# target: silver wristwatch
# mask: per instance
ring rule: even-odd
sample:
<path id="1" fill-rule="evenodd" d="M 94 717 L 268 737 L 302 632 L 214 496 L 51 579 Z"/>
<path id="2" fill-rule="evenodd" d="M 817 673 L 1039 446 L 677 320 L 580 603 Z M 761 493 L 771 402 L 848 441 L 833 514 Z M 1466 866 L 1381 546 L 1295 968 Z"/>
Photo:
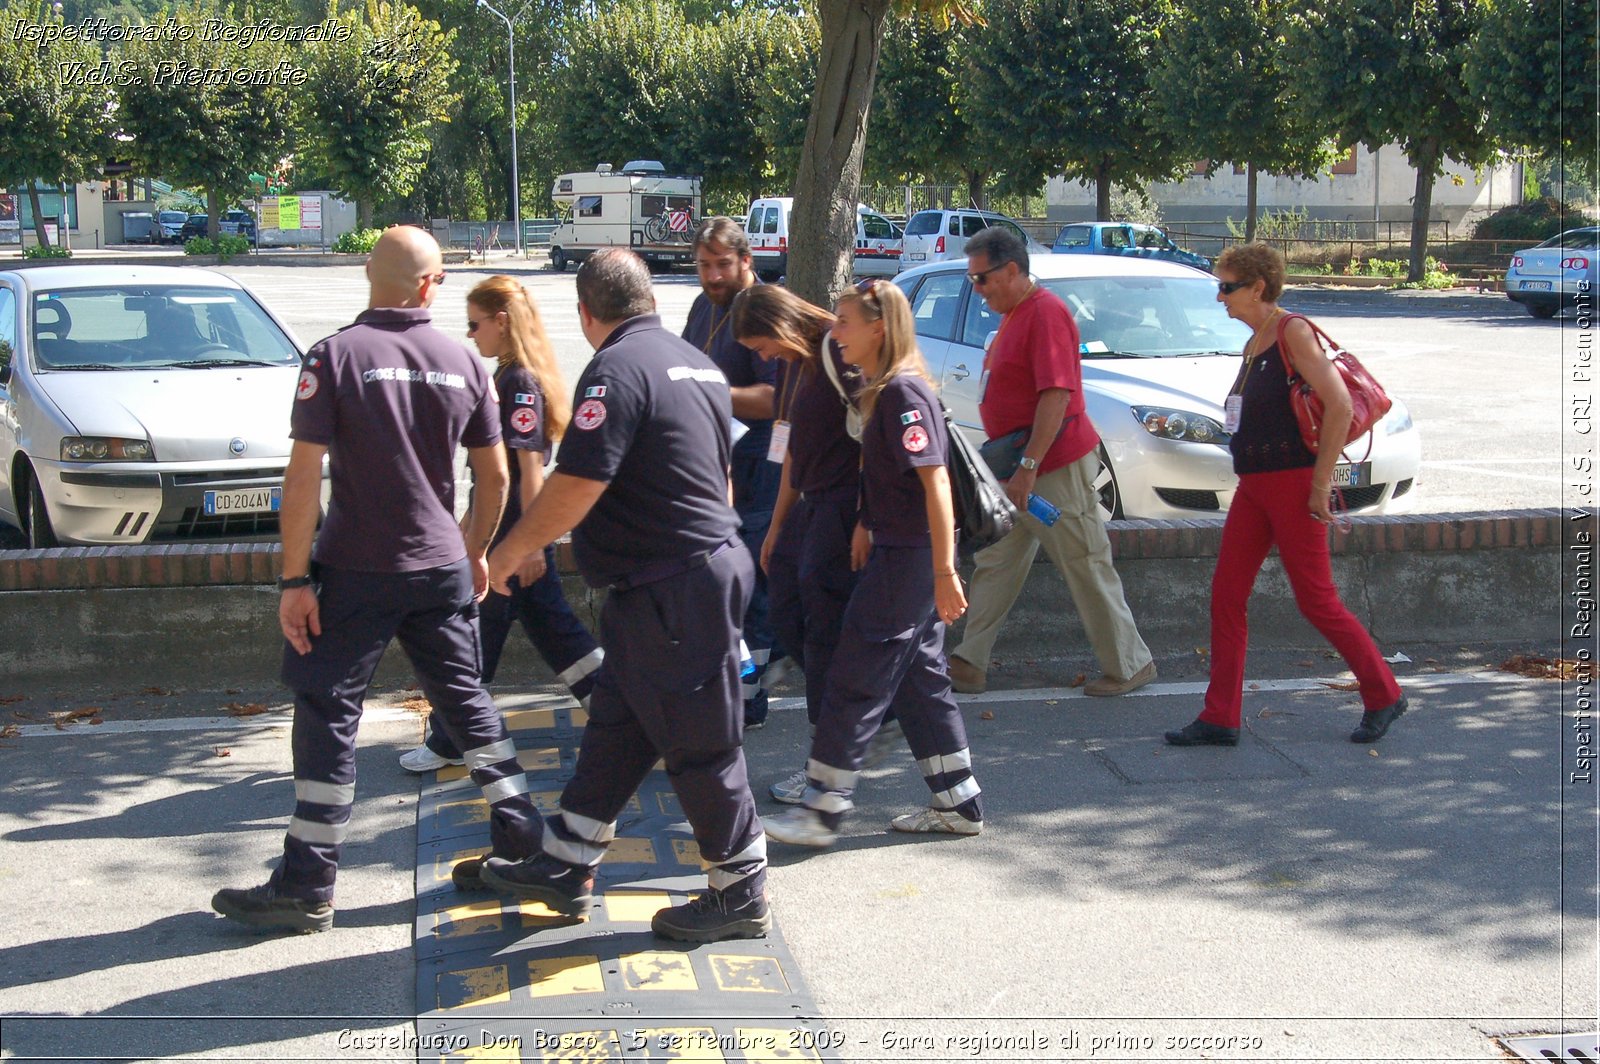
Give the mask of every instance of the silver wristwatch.
<path id="1" fill-rule="evenodd" d="M 1039 466 L 1039 461 L 1028 456 L 1024 456 L 1019 459 L 1019 466 L 1023 469 L 1031 471 L 1036 471 Z"/>

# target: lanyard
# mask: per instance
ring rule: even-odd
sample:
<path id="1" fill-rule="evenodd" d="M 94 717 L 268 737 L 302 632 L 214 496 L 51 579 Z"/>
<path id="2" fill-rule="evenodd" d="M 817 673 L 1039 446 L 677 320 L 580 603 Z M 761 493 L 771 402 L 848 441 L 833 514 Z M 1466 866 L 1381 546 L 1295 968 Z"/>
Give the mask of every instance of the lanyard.
<path id="1" fill-rule="evenodd" d="M 785 422 L 791 422 L 792 406 L 796 398 L 803 369 L 803 363 L 797 361 L 785 363 L 783 388 L 779 396 L 777 407 L 778 419 Z"/>
<path id="2" fill-rule="evenodd" d="M 708 354 L 715 338 L 731 316 L 731 306 L 724 314 L 721 321 L 715 323 L 702 346 L 702 352 Z M 714 320 L 716 308 L 714 303 L 710 309 Z"/>

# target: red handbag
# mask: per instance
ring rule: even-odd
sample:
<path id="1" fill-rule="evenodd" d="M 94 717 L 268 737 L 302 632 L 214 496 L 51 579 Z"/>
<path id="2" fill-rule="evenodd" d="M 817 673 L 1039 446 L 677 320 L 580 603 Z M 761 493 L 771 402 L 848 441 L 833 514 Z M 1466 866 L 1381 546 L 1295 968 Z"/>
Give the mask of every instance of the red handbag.
<path id="1" fill-rule="evenodd" d="M 1344 382 L 1352 402 L 1352 419 L 1341 451 L 1361 436 L 1369 433 L 1391 408 L 1392 402 L 1382 387 L 1354 355 L 1342 348 L 1315 323 L 1303 315 L 1289 314 L 1279 321 L 1277 336 L 1278 348 L 1288 376 L 1291 405 L 1299 425 L 1302 442 L 1314 454 L 1319 448 L 1324 409 L 1323 401 L 1294 368 L 1288 353 L 1284 332 L 1290 320 L 1305 320 L 1318 338 L 1319 348 L 1326 354 L 1331 351 L 1330 360 Z"/>

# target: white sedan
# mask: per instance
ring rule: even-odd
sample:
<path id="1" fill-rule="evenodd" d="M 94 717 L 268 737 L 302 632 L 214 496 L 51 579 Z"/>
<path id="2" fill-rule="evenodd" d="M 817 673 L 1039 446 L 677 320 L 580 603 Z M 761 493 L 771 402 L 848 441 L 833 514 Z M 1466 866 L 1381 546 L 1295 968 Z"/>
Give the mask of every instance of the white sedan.
<path id="1" fill-rule="evenodd" d="M 1038 284 L 1064 299 L 1079 325 L 1087 412 L 1102 441 L 1098 489 L 1104 518 L 1178 519 L 1211 516 L 1227 509 L 1237 484 L 1223 428 L 1223 403 L 1237 373 L 1249 328 L 1229 318 L 1217 300 L 1216 278 L 1195 269 L 1159 261 L 1096 256 L 1032 255 L 1031 273 Z M 910 298 L 920 346 L 956 421 L 976 439 L 983 439 L 977 408 L 982 389 L 984 350 L 999 321 L 967 281 L 965 259 L 919 267 L 900 274 L 895 281 Z M 1420 440 L 1405 405 L 1398 399 L 1370 436 L 1352 444 L 1335 474 L 1349 511 L 1392 514 L 1410 506 L 1420 466 Z"/>
<path id="2" fill-rule="evenodd" d="M 0 273 L 0 521 L 21 527 L 31 546 L 277 538 L 282 477 L 290 447 L 288 423 L 303 353 L 289 331 L 236 280 L 196 267 L 30 266 Z"/>

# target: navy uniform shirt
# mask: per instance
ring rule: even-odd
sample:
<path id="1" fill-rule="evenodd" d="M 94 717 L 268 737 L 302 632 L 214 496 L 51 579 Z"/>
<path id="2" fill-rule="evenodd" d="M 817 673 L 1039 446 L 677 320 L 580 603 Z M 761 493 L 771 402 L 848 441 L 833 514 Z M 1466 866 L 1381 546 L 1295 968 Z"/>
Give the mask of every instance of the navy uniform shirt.
<path id="1" fill-rule="evenodd" d="M 845 425 L 846 403 L 820 363 L 820 358 L 831 358 L 845 392 L 854 400 L 861 388 L 860 368 L 845 364 L 830 338 L 823 353 L 806 364 L 784 362 L 776 394 L 780 416 L 791 423 L 789 450 L 791 487 L 804 494 L 819 494 L 846 489 L 853 493 L 859 486 L 861 445 L 847 434 Z"/>
<path id="2" fill-rule="evenodd" d="M 726 379 L 708 357 L 662 327 L 658 315 L 637 316 L 620 324 L 588 363 L 575 389 L 572 420 L 558 451 L 557 471 L 610 484 L 572 534 L 579 570 L 590 587 L 606 586 L 649 565 L 681 559 L 722 545 L 738 534 L 739 518 L 729 503 L 727 470 L 731 454 L 731 401 Z"/>
<path id="3" fill-rule="evenodd" d="M 732 333 L 731 307 L 717 307 L 703 291 L 692 305 L 682 335 L 683 339 L 708 356 L 723 373 L 730 387 L 746 387 L 758 384 L 776 385 L 778 368 L 749 348 L 737 342 Z M 771 419 L 740 419 L 749 430 L 740 440 L 738 445 L 740 452 L 766 454 L 771 434 Z"/>
<path id="4" fill-rule="evenodd" d="M 334 568 L 376 572 L 404 572 L 440 567 L 463 559 L 467 552 L 454 516 L 456 447 L 488 447 L 501 442 L 496 396 L 484 364 L 461 343 L 434 328 L 427 308 L 386 308 L 363 311 L 354 324 L 314 345 L 305 360 L 291 417 L 291 438 L 328 448 L 332 492 L 328 513 L 315 541 L 313 559 Z"/>
<path id="5" fill-rule="evenodd" d="M 874 545 L 910 547 L 931 545 L 923 486 L 917 468 L 945 465 L 949 439 L 938 399 L 930 382 L 913 374 L 898 374 L 882 390 L 864 432 L 862 446 L 863 523 L 872 531 Z"/>
<path id="6" fill-rule="evenodd" d="M 499 369 L 494 378 L 500 409 L 500 430 L 506 447 L 513 452 L 521 450 L 536 452 L 541 462 L 551 449 L 547 430 L 544 394 L 534 374 L 519 364 L 510 364 Z M 494 543 L 503 539 L 521 516 L 521 476 L 518 455 L 508 453 L 509 489 L 506 504 Z"/>

